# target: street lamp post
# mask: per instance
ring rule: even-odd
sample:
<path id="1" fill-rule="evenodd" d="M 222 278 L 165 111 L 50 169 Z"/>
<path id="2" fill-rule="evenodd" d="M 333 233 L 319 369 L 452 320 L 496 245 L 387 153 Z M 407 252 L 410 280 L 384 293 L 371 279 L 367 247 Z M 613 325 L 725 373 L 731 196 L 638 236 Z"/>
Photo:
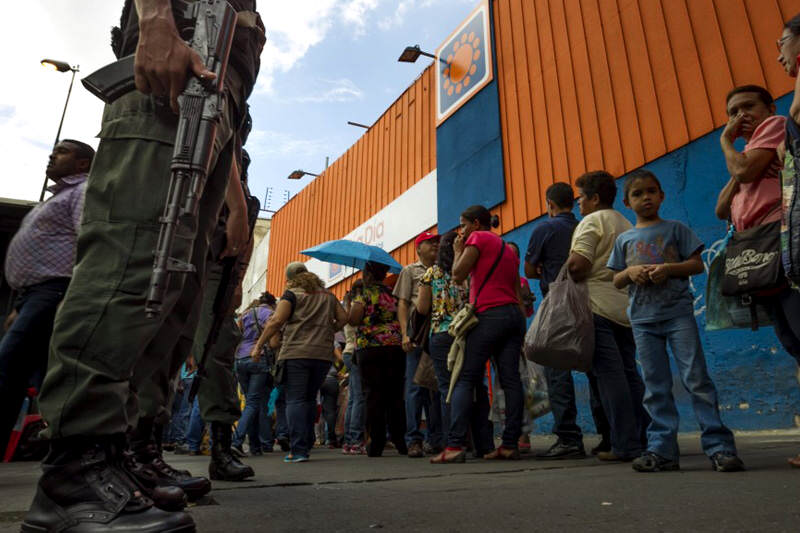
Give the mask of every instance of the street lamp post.
<path id="1" fill-rule="evenodd" d="M 68 103 L 70 98 L 76 72 L 79 72 L 79 66 L 72 67 L 68 63 L 51 59 L 43 59 L 40 63 L 44 66 L 50 67 L 59 72 L 66 72 L 71 71 L 72 75 L 68 90 L 67 96 L 65 102 L 57 132 L 56 138 L 54 143 L 54 147 L 58 144 L 63 124 Z M 39 201 L 43 201 L 46 190 L 48 179 L 46 175 L 45 177 L 40 195 Z"/>

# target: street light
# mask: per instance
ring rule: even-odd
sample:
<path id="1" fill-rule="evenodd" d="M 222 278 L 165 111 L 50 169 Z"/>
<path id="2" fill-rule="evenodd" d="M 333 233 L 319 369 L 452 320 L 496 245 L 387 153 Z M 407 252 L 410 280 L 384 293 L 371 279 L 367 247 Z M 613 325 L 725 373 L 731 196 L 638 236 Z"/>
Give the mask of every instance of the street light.
<path id="1" fill-rule="evenodd" d="M 79 70 L 79 66 L 72 67 L 66 62 L 46 58 L 41 60 L 41 65 L 63 73 L 72 71 L 72 75 L 67 95 L 57 133 L 54 146 L 58 144 L 68 103 L 70 98 L 71 92 L 73 86 L 75 75 Z M 48 179 L 46 175 L 45 177 L 40 195 L 39 201 L 43 201 L 46 190 Z"/>
<path id="2" fill-rule="evenodd" d="M 448 63 L 435 55 L 421 50 L 419 45 L 414 46 L 407 46 L 398 58 L 398 62 L 405 62 L 412 63 L 416 62 L 420 55 L 424 56 L 429 57 L 433 59 L 439 59 L 442 63 L 447 64 Z"/>
<path id="3" fill-rule="evenodd" d="M 363 128 L 369 130 L 370 128 L 371 127 L 360 123 L 359 123 L 351 121 L 347 121 L 348 126 L 349 125 L 358 127 Z"/>
<path id="4" fill-rule="evenodd" d="M 320 175 L 318 174 L 312 173 L 301 170 L 296 170 L 289 174 L 288 179 L 292 179 L 295 180 L 300 179 L 306 175 L 317 177 Z"/>

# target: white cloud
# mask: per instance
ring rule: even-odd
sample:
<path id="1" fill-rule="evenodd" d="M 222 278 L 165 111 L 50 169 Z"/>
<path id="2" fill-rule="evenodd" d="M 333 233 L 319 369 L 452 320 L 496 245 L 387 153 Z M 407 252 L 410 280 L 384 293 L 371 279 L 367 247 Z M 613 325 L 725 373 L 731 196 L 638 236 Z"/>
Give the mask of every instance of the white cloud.
<path id="1" fill-rule="evenodd" d="M 356 38 L 365 34 L 366 28 L 367 16 L 369 12 L 377 8 L 380 0 L 350 0 L 343 5 L 342 10 L 342 18 L 345 23 L 352 24 L 353 33 Z"/>
<path id="2" fill-rule="evenodd" d="M 272 130 L 254 129 L 249 135 L 246 148 L 251 157 L 262 156 L 283 156 L 290 155 L 300 157 L 307 157 L 321 155 L 332 149 L 332 143 L 326 139 L 312 139 L 298 138 L 288 133 Z"/>
<path id="3" fill-rule="evenodd" d="M 314 94 L 292 97 L 291 101 L 302 103 L 315 103 L 346 102 L 360 100 L 364 97 L 363 91 L 354 84 L 350 79 L 342 78 L 343 79 L 332 80 L 320 79 L 313 85 L 328 85 L 322 91 Z"/>

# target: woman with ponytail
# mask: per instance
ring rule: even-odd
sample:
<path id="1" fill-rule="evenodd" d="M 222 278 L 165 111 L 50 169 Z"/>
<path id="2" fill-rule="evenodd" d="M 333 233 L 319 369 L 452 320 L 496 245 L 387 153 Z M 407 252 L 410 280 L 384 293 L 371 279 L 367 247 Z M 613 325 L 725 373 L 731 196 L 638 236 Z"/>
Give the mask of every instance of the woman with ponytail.
<path id="1" fill-rule="evenodd" d="M 452 278 L 455 283 L 460 283 L 470 276 L 469 300 L 475 307 L 478 324 L 467 334 L 463 365 L 451 397 L 450 426 L 447 449 L 432 459 L 432 463 L 464 462 L 467 429 L 472 421 L 488 419 L 490 405 L 483 379 L 487 360 L 492 357 L 505 395 L 506 403 L 506 419 L 502 446 L 496 450 L 478 449 L 485 459 L 519 459 L 518 443 L 521 433 L 523 410 L 523 395 L 519 369 L 519 361 L 526 323 L 520 303 L 519 260 L 507 244 L 490 229 L 499 226 L 499 219 L 481 205 L 468 207 L 460 216 L 459 234 L 453 242 L 454 258 Z M 476 443 L 486 442 L 482 435 L 475 435 Z"/>

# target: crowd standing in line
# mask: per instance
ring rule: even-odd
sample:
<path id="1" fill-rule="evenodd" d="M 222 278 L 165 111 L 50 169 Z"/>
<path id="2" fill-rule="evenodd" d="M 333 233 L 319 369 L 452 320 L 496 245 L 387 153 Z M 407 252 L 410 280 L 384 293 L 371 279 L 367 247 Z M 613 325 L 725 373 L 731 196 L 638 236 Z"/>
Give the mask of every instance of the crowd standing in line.
<path id="1" fill-rule="evenodd" d="M 41 405 L 51 446 L 24 529 L 48 530 L 68 519 L 91 529 L 97 520 L 123 531 L 194 531 L 192 519 L 180 509 L 210 491 L 208 479 L 174 469 L 163 460 L 162 448 L 200 453 L 205 417 L 211 424 L 212 457 L 208 472 L 212 479 L 239 480 L 255 475 L 233 455 L 266 453 L 278 443 L 288 464 L 310 461 L 318 396 L 322 398 L 327 445 L 338 447 L 336 409 L 345 408 L 342 453 L 380 457 L 388 446 L 409 457 L 431 456 L 431 464 L 463 463 L 469 450 L 486 460 L 518 460 L 526 442 L 520 362 L 527 317 L 534 311 L 527 280 L 520 277 L 520 250 L 491 231 L 500 223 L 483 205 L 464 209 L 458 229 L 440 236 L 425 231 L 415 239 L 418 261 L 404 267 L 392 291 L 386 280 L 388 265 L 368 261 L 342 304 L 302 262 L 286 266 L 286 290 L 279 301 L 267 293 L 242 313 L 236 328 L 229 308 L 215 346 L 205 349 L 223 257 L 239 259 L 253 250 L 247 227 L 246 138 L 250 128 L 245 102 L 255 81 L 265 34 L 253 2 L 234 1 L 242 16 L 226 80 L 225 107 L 213 156 L 213 175 L 194 222 L 196 232 L 174 251 L 194 264 L 198 274 L 169 287 L 162 319 L 146 322 L 138 295 L 144 291 L 155 235 L 141 229 L 156 224 L 166 195 L 166 180 L 148 165 L 156 162 L 166 174 L 177 121 L 154 104 L 148 93 L 176 98 L 185 80 L 154 64 L 137 70 L 138 93 L 128 94 L 107 109 L 99 154 L 80 141 L 63 140 L 53 149 L 47 171 L 53 196 L 29 213 L 9 248 L 4 274 L 20 295 L 0 346 L 0 445 L 6 442 L 29 385 L 42 386 Z M 600 169 L 575 178 L 576 192 L 566 183 L 556 182 L 546 192 L 548 218 L 534 228 L 523 260 L 526 278 L 539 279 L 542 295 L 561 274 L 587 287 L 595 341 L 589 380 L 592 414 L 601 443 L 591 451 L 603 462 L 629 462 L 638 473 L 679 470 L 678 424 L 669 359 L 671 352 L 702 432 L 701 445 L 716 472 L 743 471 L 733 435 L 721 419 L 715 386 L 708 370 L 693 309 L 689 278 L 702 272 L 702 242 L 685 223 L 659 218 L 665 193 L 656 174 L 639 168 L 624 181 L 623 202 L 636 216 L 635 226 L 613 207 L 617 194 L 616 177 Z M 799 231 L 786 212 L 793 207 L 800 133 L 800 14 L 787 22 L 777 43 L 780 64 L 797 83 L 788 117 L 777 116 L 772 94 L 755 84 L 733 88 L 724 102 L 729 119 L 719 139 L 730 178 L 719 194 L 714 213 L 728 222 L 733 236 L 771 224 L 786 234 Z M 129 4 L 115 33 L 114 50 L 119 57 L 144 47 L 141 62 L 165 55 L 147 48 L 157 41 L 177 51 L 164 59 L 179 71 L 214 78 L 179 38 L 172 15 L 149 13 L 140 20 Z M 557 443 L 536 456 L 544 460 L 586 457 L 570 370 L 545 370 Z M 783 279 L 776 289 L 746 296 L 768 310 L 780 343 L 800 363 L 800 290 Z M 501 445 L 495 446 L 486 381 L 487 361 L 496 372 L 506 400 Z M 430 356 L 437 391 L 418 385 L 414 377 L 426 353 Z M 347 368 L 347 403 L 338 406 L 338 359 Z M 240 414 L 233 391 L 233 358 L 246 405 Z M 190 406 L 189 390 L 203 379 L 208 383 Z M 206 248 L 218 236 L 225 244 L 215 251 Z M 420 316 L 431 323 L 419 339 Z M 121 322 L 136 334 L 120 337 Z M 581 221 L 572 214 L 576 193 Z M 747 143 L 740 152 L 733 143 L 741 137 Z M 116 165 L 141 158 L 149 164 Z M 97 281 L 118 279 L 113 288 Z M 49 365 L 44 363 L 51 334 Z M 800 468 L 800 454 L 789 463 Z"/>

